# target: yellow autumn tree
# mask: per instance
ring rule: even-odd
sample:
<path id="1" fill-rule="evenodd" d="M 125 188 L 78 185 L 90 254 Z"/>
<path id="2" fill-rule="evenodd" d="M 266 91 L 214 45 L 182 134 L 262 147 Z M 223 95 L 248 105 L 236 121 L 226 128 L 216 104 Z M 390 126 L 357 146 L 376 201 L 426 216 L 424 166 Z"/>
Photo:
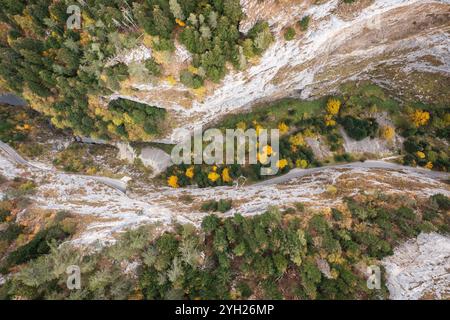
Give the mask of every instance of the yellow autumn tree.
<path id="1" fill-rule="evenodd" d="M 305 141 L 303 135 L 301 133 L 297 133 L 299 134 L 294 135 L 289 138 L 289 143 L 293 146 L 301 146 L 305 145 Z"/>
<path id="2" fill-rule="evenodd" d="M 167 181 L 168 185 L 173 188 L 179 188 L 178 179 L 178 177 L 174 175 L 173 175 L 169 177 Z"/>
<path id="3" fill-rule="evenodd" d="M 190 178 L 191 180 L 194 176 L 194 167 L 192 166 L 188 168 L 185 173 L 186 177 Z"/>
<path id="4" fill-rule="evenodd" d="M 329 115 L 326 115 L 324 119 L 326 126 L 330 126 L 328 127 L 334 126 L 336 125 L 336 121 L 334 120 L 332 115 L 331 114 L 327 114 Z"/>
<path id="5" fill-rule="evenodd" d="M 166 81 L 169 85 L 173 86 L 177 84 L 177 80 L 173 77 L 175 76 L 170 75 L 166 77 Z"/>
<path id="6" fill-rule="evenodd" d="M 271 146 L 269 145 L 267 145 L 263 147 L 263 151 L 265 154 L 270 156 L 273 152 L 273 150 Z"/>
<path id="7" fill-rule="evenodd" d="M 230 175 L 229 174 L 229 170 L 228 168 L 224 168 L 222 172 L 222 178 L 223 182 L 227 183 L 232 182 L 232 179 Z"/>
<path id="8" fill-rule="evenodd" d="M 283 169 L 288 166 L 288 161 L 286 159 L 282 159 L 278 161 L 277 162 L 276 166 L 280 169 Z"/>
<path id="9" fill-rule="evenodd" d="M 279 122 L 278 128 L 280 132 L 281 135 L 283 135 L 289 132 L 289 127 L 286 123 L 282 122 L 280 124 Z"/>
<path id="10" fill-rule="evenodd" d="M 177 18 L 176 20 L 175 20 L 178 25 L 182 27 L 185 27 L 186 25 L 186 23 L 181 20 Z"/>
<path id="11" fill-rule="evenodd" d="M 421 110 L 415 110 L 411 115 L 411 120 L 416 127 L 424 126 L 427 125 L 430 119 L 430 115 L 429 112 Z"/>
<path id="12" fill-rule="evenodd" d="M 381 131 L 381 134 L 382 138 L 388 141 L 392 141 L 395 136 L 395 129 L 393 127 L 389 126 L 384 126 Z"/>
<path id="13" fill-rule="evenodd" d="M 308 163 L 307 160 L 302 159 L 298 159 L 297 161 L 296 159 L 296 167 L 299 168 L 300 168 L 304 169 L 308 167 Z"/>
<path id="14" fill-rule="evenodd" d="M 208 179 L 212 182 L 215 182 L 220 179 L 221 176 L 216 172 L 214 170 L 212 173 L 211 171 L 208 175 Z"/>
<path id="15" fill-rule="evenodd" d="M 421 151 L 418 151 L 416 154 L 418 158 L 423 159 L 427 158 L 426 157 L 425 153 Z"/>
<path id="16" fill-rule="evenodd" d="M 331 115 L 336 115 L 339 113 L 341 105 L 341 101 L 337 99 L 329 99 L 327 103 L 327 112 Z"/>

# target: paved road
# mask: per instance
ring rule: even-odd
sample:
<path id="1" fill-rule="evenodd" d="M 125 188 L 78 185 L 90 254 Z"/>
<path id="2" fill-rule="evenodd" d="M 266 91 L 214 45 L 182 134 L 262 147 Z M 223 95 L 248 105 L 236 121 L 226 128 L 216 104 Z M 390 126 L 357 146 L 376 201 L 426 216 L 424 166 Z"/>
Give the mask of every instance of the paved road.
<path id="1" fill-rule="evenodd" d="M 1 141 L 0 142 L 0 150 L 2 150 L 10 160 L 18 164 L 23 165 L 44 171 L 49 171 L 48 169 L 42 168 L 35 165 L 29 162 L 22 157 L 12 148 L 7 144 Z M 126 183 L 120 180 L 111 178 L 94 176 L 78 175 L 73 176 L 78 176 L 84 178 L 90 179 L 99 182 L 119 191 L 125 194 L 127 187 Z"/>
<path id="2" fill-rule="evenodd" d="M 444 180 L 450 179 L 449 173 L 427 170 L 427 169 L 411 167 L 404 166 L 384 161 L 366 161 L 364 162 L 357 162 L 340 165 L 329 166 L 307 169 L 294 169 L 285 175 L 274 178 L 252 185 L 253 186 L 260 186 L 271 185 L 286 182 L 292 179 L 301 177 L 325 170 L 326 169 L 355 169 L 359 168 L 376 169 L 403 170 L 416 173 L 422 174 L 428 177 L 433 179 Z"/>
<path id="3" fill-rule="evenodd" d="M 339 165 L 329 166 L 307 169 L 294 169 L 285 175 L 277 177 L 258 183 L 251 185 L 253 187 L 271 185 L 283 183 L 292 179 L 301 177 L 325 170 L 330 169 L 355 169 L 359 168 L 374 169 L 402 170 L 421 174 L 433 179 L 444 180 L 450 179 L 449 173 L 428 170 L 423 168 L 417 168 L 404 166 L 384 161 L 366 161 L 364 162 L 357 162 Z M 125 194 L 127 188 L 126 183 L 120 180 L 104 177 L 92 176 L 76 175 L 82 177 L 97 181 L 117 190 Z M 11 160 L 19 164 L 24 165 L 42 170 L 49 170 L 35 166 L 24 159 L 12 148 L 8 145 L 0 141 L 0 147 Z"/>

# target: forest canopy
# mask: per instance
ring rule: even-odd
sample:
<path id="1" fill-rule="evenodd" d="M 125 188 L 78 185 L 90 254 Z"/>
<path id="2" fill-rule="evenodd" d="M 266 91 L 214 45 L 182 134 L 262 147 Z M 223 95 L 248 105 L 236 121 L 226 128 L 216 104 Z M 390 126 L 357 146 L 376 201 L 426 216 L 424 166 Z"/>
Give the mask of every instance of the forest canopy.
<path id="1" fill-rule="evenodd" d="M 239 0 L 210 0 L 206 1 L 192 0 L 87 0 L 80 8 L 81 24 L 79 29 L 67 28 L 67 21 L 73 18 L 74 11 L 67 10 L 72 5 L 81 6 L 78 2 L 67 0 L 60 1 L 46 0 L 17 1 L 5 0 L 0 10 L 0 86 L 25 98 L 33 108 L 51 117 L 53 124 L 60 128 L 71 128 L 78 134 L 106 139 L 115 138 L 134 140 L 145 140 L 161 132 L 151 124 L 161 123 L 160 113 L 156 119 L 151 111 L 144 118 L 132 116 L 136 110 L 124 109 L 122 118 L 127 119 L 126 112 L 133 119 L 139 118 L 139 121 L 122 121 L 100 101 L 99 97 L 110 95 L 120 89 L 120 83 L 137 74 L 143 75 L 144 80 L 160 76 L 161 68 L 152 57 L 140 65 L 112 64 L 108 62 L 122 51 L 136 48 L 148 34 L 151 40 L 151 49 L 155 51 L 174 51 L 176 41 L 182 44 L 192 55 L 192 67 L 197 71 L 182 70 L 179 76 L 182 83 L 189 87 L 198 88 L 207 80 L 218 82 L 226 75 L 228 64 L 238 69 L 245 68 L 248 59 L 263 52 L 273 40 L 267 23 L 260 22 L 246 35 L 239 33 L 239 23 L 244 16 Z"/>

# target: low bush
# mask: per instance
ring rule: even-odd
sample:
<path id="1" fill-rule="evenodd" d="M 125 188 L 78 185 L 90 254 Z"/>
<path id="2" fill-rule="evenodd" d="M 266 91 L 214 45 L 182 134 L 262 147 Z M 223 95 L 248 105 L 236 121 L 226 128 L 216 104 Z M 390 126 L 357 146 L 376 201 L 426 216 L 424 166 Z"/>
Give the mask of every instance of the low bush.
<path id="1" fill-rule="evenodd" d="M 372 118 L 366 119 L 359 119 L 352 116 L 346 116 L 339 119 L 339 123 L 343 126 L 348 135 L 352 138 L 358 141 L 362 140 L 368 137 L 375 138 L 378 130 L 379 126 L 376 120 Z"/>
<path id="2" fill-rule="evenodd" d="M 34 259 L 41 255 L 46 254 L 50 251 L 50 247 L 49 243 L 53 241 L 60 242 L 67 238 L 70 234 L 66 233 L 60 226 L 53 226 L 38 232 L 31 241 L 24 245 L 18 248 L 14 252 L 10 253 L 6 260 L 2 265 L 2 270 L 8 269 L 13 266 L 21 264 Z M 14 234 L 20 231 L 16 226 Z"/>
<path id="3" fill-rule="evenodd" d="M 286 30 L 284 34 L 284 38 L 286 41 L 290 41 L 294 39 L 296 35 L 296 32 L 294 28 L 290 27 L 287 29 Z"/>
<path id="4" fill-rule="evenodd" d="M 194 74 L 187 70 L 185 70 L 181 72 L 180 77 L 180 81 L 186 86 L 190 88 L 196 89 L 202 87 L 204 82 L 203 78 L 195 74 Z"/>
<path id="5" fill-rule="evenodd" d="M 5 242 L 10 243 L 13 241 L 22 233 L 23 229 L 23 227 L 15 223 L 10 223 L 6 229 L 0 232 L 0 241 L 7 241 Z"/>
<path id="6" fill-rule="evenodd" d="M 310 16 L 306 16 L 302 18 L 299 22 L 300 23 L 298 23 L 302 31 L 306 31 L 308 29 L 310 21 Z"/>
<path id="7" fill-rule="evenodd" d="M 201 210 L 204 212 L 220 212 L 224 213 L 230 210 L 232 206 L 232 200 L 222 200 L 222 199 L 218 201 L 213 200 L 205 202 L 201 205 Z"/>

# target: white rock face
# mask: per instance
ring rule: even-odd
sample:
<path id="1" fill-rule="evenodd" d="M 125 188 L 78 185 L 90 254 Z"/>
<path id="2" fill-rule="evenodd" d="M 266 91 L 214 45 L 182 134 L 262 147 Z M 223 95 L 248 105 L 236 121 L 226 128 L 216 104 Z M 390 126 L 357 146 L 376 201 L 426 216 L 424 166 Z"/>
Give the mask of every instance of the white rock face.
<path id="1" fill-rule="evenodd" d="M 200 211 L 199 204 L 208 200 L 233 199 L 233 208 L 224 216 L 231 216 L 237 213 L 247 216 L 262 214 L 271 206 L 285 207 L 301 202 L 314 210 L 322 210 L 342 204 L 342 196 L 377 190 L 381 189 L 385 194 L 400 194 L 406 197 L 427 198 L 431 195 L 440 193 L 450 197 L 450 188 L 440 179 L 448 179 L 446 174 L 415 168 L 404 168 L 390 164 L 373 162 L 357 163 L 350 167 L 320 168 L 293 171 L 291 175 L 257 185 L 247 186 L 242 183 L 233 187 L 172 189 L 155 185 L 146 185 L 126 194 L 116 190 L 124 181 L 109 181 L 108 186 L 97 178 L 73 175 L 42 168 L 38 165 L 28 166 L 18 164 L 0 151 L 0 174 L 10 180 L 18 176 L 32 177 L 38 187 L 30 199 L 35 207 L 47 210 L 65 210 L 71 212 L 79 218 L 82 229 L 72 242 L 81 245 L 105 244 L 114 241 L 116 234 L 145 224 L 158 226 L 167 230 L 175 223 L 200 225 L 202 220 L 208 213 Z M 341 196 L 328 195 L 326 187 L 333 184 L 340 190 Z M 192 202 L 183 202 L 186 196 L 192 197 Z M 7 190 L 0 187 L 0 197 Z M 23 220 L 28 213 L 23 212 Z"/>
<path id="2" fill-rule="evenodd" d="M 324 140 L 320 137 L 316 137 L 314 138 L 305 138 L 305 140 L 307 144 L 312 150 L 314 154 L 314 155 L 317 159 L 322 160 L 331 157 L 333 154 L 327 144 L 322 141 Z"/>
<path id="3" fill-rule="evenodd" d="M 119 142 L 114 145 L 119 149 L 118 157 L 120 160 L 124 160 L 130 163 L 133 163 L 136 158 L 136 153 L 134 149 L 127 143 L 123 142 Z"/>
<path id="4" fill-rule="evenodd" d="M 143 147 L 139 155 L 136 151 L 129 143 L 118 142 L 114 145 L 119 149 L 118 155 L 119 159 L 124 160 L 132 164 L 136 159 L 140 159 L 145 166 L 151 168 L 153 171 L 153 175 L 157 175 L 165 170 L 172 165 L 171 158 L 169 154 L 160 149 L 151 147 Z"/>
<path id="5" fill-rule="evenodd" d="M 334 14 L 340 2 L 336 0 L 326 2 L 320 5 L 311 5 L 306 8 L 306 1 L 290 5 L 271 16 L 265 18 L 266 12 L 275 1 L 269 0 L 260 4 L 255 0 L 242 0 L 244 12 L 251 13 L 252 17 L 241 23 L 241 31 L 247 31 L 259 17 L 268 19 L 272 29 L 277 35 L 277 40 L 263 55 L 258 63 L 243 71 L 231 71 L 224 79 L 219 87 L 202 101 L 193 100 L 192 107 L 186 109 L 162 105 L 157 106 L 176 112 L 176 116 L 187 121 L 180 121 L 180 127 L 160 142 L 179 142 L 181 129 L 193 130 L 195 126 L 214 123 L 223 115 L 245 109 L 259 102 L 270 101 L 289 96 L 308 99 L 322 91 L 332 92 L 342 83 L 349 80 L 366 79 L 372 70 L 379 66 L 386 66 L 400 64 L 404 66 L 404 71 L 425 70 L 446 74 L 450 72 L 447 63 L 432 69 L 417 60 L 430 54 L 442 61 L 449 61 L 448 36 L 443 34 L 438 28 L 431 28 L 419 34 L 414 31 L 405 32 L 411 16 L 424 19 L 427 11 L 436 12 L 443 9 L 449 1 L 417 0 L 376 0 L 350 20 L 345 20 Z M 293 41 L 286 42 L 279 34 L 283 28 L 305 15 L 311 16 L 311 26 L 307 32 Z M 146 98 L 148 104 L 156 106 L 150 93 Z M 257 5 L 266 6 L 264 10 Z"/>
<path id="6" fill-rule="evenodd" d="M 166 170 L 170 166 L 172 165 L 171 156 L 166 153 L 160 149 L 156 148 L 148 147 L 143 148 L 139 157 L 142 161 L 145 166 L 153 168 L 154 172 L 152 172 L 156 175 Z"/>
<path id="7" fill-rule="evenodd" d="M 368 137 L 360 141 L 357 141 L 349 137 L 343 128 L 340 128 L 340 132 L 344 140 L 344 148 L 347 153 L 360 154 L 369 153 L 378 155 L 383 156 L 388 156 L 396 153 L 400 148 L 401 150 L 404 140 L 405 139 L 396 132 L 392 140 L 387 140 L 380 138 L 376 138 L 372 139 Z M 380 127 L 384 127 L 388 126 L 394 128 L 396 127 L 389 118 L 388 114 L 385 112 L 375 115 L 375 117 L 377 122 Z"/>
<path id="8" fill-rule="evenodd" d="M 428 234 L 420 234 L 418 238 L 407 242 L 395 249 L 394 255 L 383 260 L 383 265 L 385 266 L 387 274 L 388 288 L 390 292 L 390 298 L 394 300 L 416 300 L 421 299 L 424 295 L 429 294 L 433 297 L 440 299 L 446 299 L 450 298 L 450 238 L 445 236 L 434 233 Z"/>
<path id="9" fill-rule="evenodd" d="M 152 50 L 143 45 L 140 46 L 134 49 L 123 52 L 119 54 L 107 62 L 105 66 L 110 67 L 115 65 L 119 63 L 123 63 L 127 65 L 137 62 L 142 62 L 152 57 Z"/>
<path id="10" fill-rule="evenodd" d="M 392 152 L 392 146 L 386 141 L 379 138 L 372 139 L 368 137 L 360 141 L 355 140 L 350 138 L 345 131 L 341 127 L 340 132 L 344 140 L 344 145 L 343 143 L 344 148 L 347 153 L 357 154 L 370 153 L 379 155 L 384 156 L 390 155 Z"/>

